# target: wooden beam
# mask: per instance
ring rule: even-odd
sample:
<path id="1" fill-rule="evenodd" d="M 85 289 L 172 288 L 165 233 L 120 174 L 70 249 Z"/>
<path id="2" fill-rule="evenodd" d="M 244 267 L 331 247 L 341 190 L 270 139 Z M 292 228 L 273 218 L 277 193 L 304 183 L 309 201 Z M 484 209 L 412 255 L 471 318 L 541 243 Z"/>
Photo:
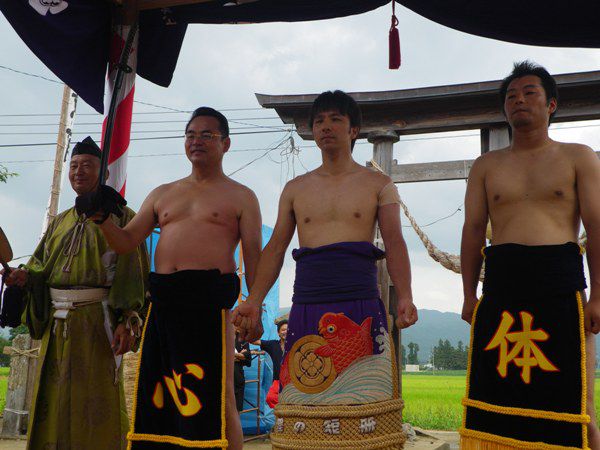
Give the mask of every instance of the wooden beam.
<path id="1" fill-rule="evenodd" d="M 427 163 L 405 164 L 392 164 L 391 177 L 394 183 L 404 183 L 434 181 L 442 181 L 467 179 L 474 160 L 458 160 L 454 161 L 434 162 Z M 600 158 L 600 151 L 595 152 Z"/>
<path id="2" fill-rule="evenodd" d="M 498 95 L 500 81 L 494 81 L 391 91 L 349 93 L 360 104 L 363 120 L 360 137 L 365 139 L 370 133 L 383 129 L 394 131 L 401 135 L 405 135 L 500 127 L 506 125 Z M 560 99 L 557 113 L 554 122 L 567 122 L 600 119 L 600 71 L 565 74 L 556 76 Z M 317 94 L 283 95 L 271 95 L 255 94 L 262 107 L 274 109 L 284 123 L 295 125 L 299 134 L 305 139 L 313 139 L 308 123 L 311 105 Z"/>
<path id="3" fill-rule="evenodd" d="M 474 160 L 458 160 L 456 161 L 433 162 L 427 163 L 405 164 L 395 164 L 392 166 L 391 177 L 395 183 L 404 183 L 434 181 L 466 179 L 473 164 Z"/>

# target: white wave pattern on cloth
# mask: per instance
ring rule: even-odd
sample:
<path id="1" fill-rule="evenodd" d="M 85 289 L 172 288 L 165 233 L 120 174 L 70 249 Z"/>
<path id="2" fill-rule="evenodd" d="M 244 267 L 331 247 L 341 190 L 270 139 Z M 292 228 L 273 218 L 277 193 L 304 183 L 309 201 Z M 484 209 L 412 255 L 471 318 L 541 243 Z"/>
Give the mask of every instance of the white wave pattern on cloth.
<path id="1" fill-rule="evenodd" d="M 307 394 L 300 391 L 291 383 L 286 386 L 280 394 L 280 402 L 285 404 L 306 405 L 345 405 L 369 403 L 390 400 L 393 394 L 393 388 L 391 364 L 391 356 L 388 333 L 382 328 L 382 334 L 376 337 L 376 342 L 380 343 L 381 354 L 365 356 L 358 359 L 339 375 L 329 388 L 318 394 Z"/>

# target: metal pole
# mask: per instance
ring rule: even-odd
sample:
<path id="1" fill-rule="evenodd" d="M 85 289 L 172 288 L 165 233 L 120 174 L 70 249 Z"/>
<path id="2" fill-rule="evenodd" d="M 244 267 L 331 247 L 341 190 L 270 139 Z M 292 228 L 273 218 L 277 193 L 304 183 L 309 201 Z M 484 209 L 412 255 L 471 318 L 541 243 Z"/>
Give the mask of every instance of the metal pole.
<path id="1" fill-rule="evenodd" d="M 118 64 L 115 82 L 115 86 L 112 95 L 107 118 L 106 130 L 103 138 L 100 179 L 100 184 L 105 186 L 107 169 L 115 117 L 118 95 L 122 87 L 122 83 L 125 73 L 130 73 L 133 69 L 127 65 L 128 60 L 136 33 L 138 29 L 138 23 L 136 20 L 131 26 Z"/>

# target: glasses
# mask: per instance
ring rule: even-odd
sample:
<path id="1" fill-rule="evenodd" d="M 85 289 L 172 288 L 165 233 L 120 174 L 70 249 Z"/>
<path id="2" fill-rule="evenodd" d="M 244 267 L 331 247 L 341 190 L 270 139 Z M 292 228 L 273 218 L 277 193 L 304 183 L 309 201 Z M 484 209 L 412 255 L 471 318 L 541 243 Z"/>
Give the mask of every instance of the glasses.
<path id="1" fill-rule="evenodd" d="M 201 141 L 206 142 L 212 141 L 216 139 L 217 138 L 222 138 L 223 136 L 222 134 L 205 131 L 206 132 L 198 133 L 189 132 L 185 134 L 186 141 L 187 140 L 188 140 L 192 141 L 198 139 Z"/>

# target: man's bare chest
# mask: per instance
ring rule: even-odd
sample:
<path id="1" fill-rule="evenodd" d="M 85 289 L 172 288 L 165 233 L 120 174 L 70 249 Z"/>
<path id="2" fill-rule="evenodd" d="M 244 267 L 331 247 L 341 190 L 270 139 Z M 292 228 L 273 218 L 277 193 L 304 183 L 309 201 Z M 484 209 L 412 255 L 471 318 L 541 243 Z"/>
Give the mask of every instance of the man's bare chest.
<path id="1" fill-rule="evenodd" d="M 576 200 L 576 178 L 574 168 L 566 161 L 560 161 L 554 160 L 536 164 L 504 163 L 490 169 L 486 174 L 485 184 L 488 202 L 490 206 L 511 204 L 526 201 L 534 201 L 548 203 L 557 203 L 572 202 Z"/>
<path id="2" fill-rule="evenodd" d="M 228 227 L 237 227 L 238 223 L 238 206 L 235 201 L 231 196 L 214 192 L 209 192 L 192 195 L 174 192 L 164 196 L 157 202 L 156 214 L 160 226 L 163 227 L 169 224 L 184 222 L 192 223 L 197 225 L 206 224 Z"/>
<path id="3" fill-rule="evenodd" d="M 331 222 L 371 222 L 375 219 L 377 211 L 377 196 L 375 191 L 357 186 L 353 189 L 349 188 L 321 189 L 317 187 L 304 192 L 294 198 L 294 210 L 296 221 L 300 224 Z"/>

